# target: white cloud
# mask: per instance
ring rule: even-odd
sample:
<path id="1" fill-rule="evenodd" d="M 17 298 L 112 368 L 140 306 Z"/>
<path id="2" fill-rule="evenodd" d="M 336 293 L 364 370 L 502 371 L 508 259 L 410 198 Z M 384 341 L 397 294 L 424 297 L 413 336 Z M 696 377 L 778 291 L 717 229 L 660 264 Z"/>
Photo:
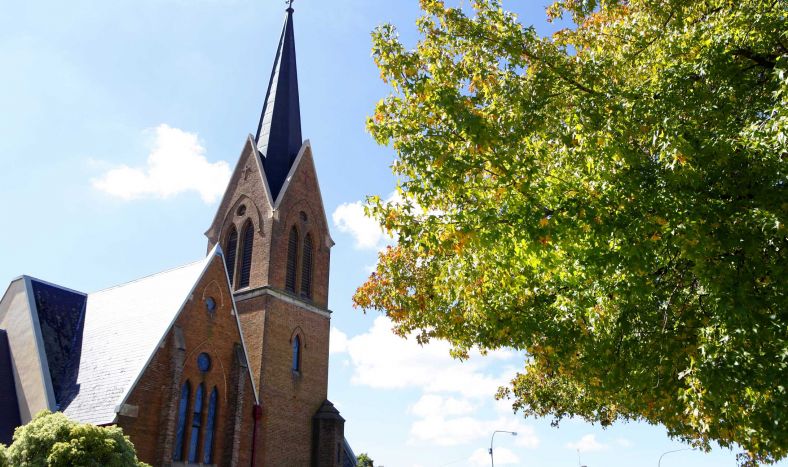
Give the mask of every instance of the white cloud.
<path id="1" fill-rule="evenodd" d="M 381 227 L 376 220 L 366 216 L 364 209 L 364 203 L 359 201 L 352 203 L 345 203 L 337 207 L 332 216 L 334 224 L 341 232 L 349 234 L 354 238 L 356 249 L 367 249 L 376 250 L 381 248 L 386 237 Z"/>
<path id="2" fill-rule="evenodd" d="M 566 447 L 573 450 L 578 450 L 582 452 L 595 452 L 607 450 L 610 447 L 597 441 L 594 434 L 588 434 L 584 436 L 579 440 L 580 441 L 567 443 Z"/>
<path id="3" fill-rule="evenodd" d="M 143 198 L 168 198 L 186 192 L 193 191 L 198 192 L 205 203 L 213 203 L 223 194 L 231 175 L 231 169 L 225 160 L 211 163 L 205 157 L 206 151 L 195 134 L 162 124 L 153 129 L 153 143 L 145 167 L 131 167 L 123 165 L 110 169 L 97 179 L 91 180 L 94 188 L 124 200 L 131 200 Z"/>
<path id="4" fill-rule="evenodd" d="M 493 453 L 496 466 L 497 465 L 515 465 L 520 464 L 520 460 L 518 456 L 511 451 L 505 448 L 495 448 Z M 489 451 L 484 448 L 478 448 L 467 461 L 473 465 L 480 466 L 488 466 L 491 462 Z"/>
<path id="5" fill-rule="evenodd" d="M 343 353 L 347 351 L 347 344 L 348 340 L 347 335 L 335 327 L 331 327 L 330 331 L 329 350 L 329 354 L 334 354 Z"/>
<path id="6" fill-rule="evenodd" d="M 488 440 L 492 433 L 497 430 L 504 430 L 518 433 L 512 440 L 506 442 L 528 449 L 536 449 L 540 444 L 540 440 L 533 427 L 524 424 L 521 420 L 510 417 L 502 417 L 495 419 L 484 420 L 470 416 L 449 418 L 439 415 L 432 415 L 425 418 L 416 420 L 411 427 L 411 443 L 424 443 L 443 446 L 467 445 L 476 440 Z M 497 436 L 512 437 L 504 433 Z"/>
<path id="7" fill-rule="evenodd" d="M 474 406 L 466 399 L 460 399 L 452 397 L 444 397 L 433 394 L 425 394 L 410 408 L 410 412 L 415 415 L 421 417 L 449 416 L 464 415 L 473 412 Z"/>
<path id="8" fill-rule="evenodd" d="M 355 239 L 355 248 L 359 249 L 374 250 L 381 250 L 392 238 L 383 229 L 376 220 L 366 215 L 364 207 L 366 203 L 361 201 L 349 203 L 344 203 L 337 207 L 332 215 L 333 223 L 341 232 L 349 234 Z M 393 192 L 385 201 L 385 203 L 400 204 L 404 201 L 398 192 Z"/>
<path id="9" fill-rule="evenodd" d="M 421 347 L 414 338 L 404 339 L 391 332 L 392 323 L 383 316 L 376 318 L 369 332 L 347 339 L 347 349 L 354 368 L 353 383 L 380 389 L 420 388 L 427 393 L 454 393 L 467 397 L 492 398 L 499 387 L 508 384 L 514 375 L 513 369 L 502 372 L 495 372 L 490 368 L 493 362 L 499 362 L 512 358 L 515 354 L 509 351 L 492 352 L 486 358 L 474 353 L 469 360 L 462 362 L 454 359 L 449 355 L 450 345 L 444 341 L 433 341 Z"/>
<path id="10" fill-rule="evenodd" d="M 517 431 L 518 435 L 513 442 L 519 446 L 532 449 L 539 445 L 539 440 L 533 428 L 525 424 L 522 418 L 512 415 L 511 402 L 495 402 L 493 397 L 499 386 L 508 384 L 515 372 L 513 362 L 518 361 L 518 354 L 509 350 L 491 352 L 485 357 L 474 351 L 468 361 L 456 361 L 449 355 L 450 345 L 443 341 L 433 341 L 421 347 L 413 338 L 403 339 L 391 332 L 391 320 L 381 316 L 377 318 L 368 332 L 349 338 L 334 330 L 331 342 L 338 341 L 337 347 L 347 352 L 353 370 L 351 382 L 377 389 L 418 389 L 423 394 L 408 410 L 415 418 L 412 423 L 409 442 L 413 444 L 428 444 L 446 446 L 457 446 L 488 438 L 494 430 Z M 480 412 L 493 415 L 480 416 Z"/>

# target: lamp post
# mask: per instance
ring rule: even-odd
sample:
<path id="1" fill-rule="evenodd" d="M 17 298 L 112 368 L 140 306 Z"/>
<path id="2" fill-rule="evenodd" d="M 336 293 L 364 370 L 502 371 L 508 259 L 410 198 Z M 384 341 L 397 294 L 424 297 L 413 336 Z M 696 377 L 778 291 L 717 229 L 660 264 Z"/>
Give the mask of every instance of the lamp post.
<path id="1" fill-rule="evenodd" d="M 664 456 L 668 454 L 678 452 L 691 450 L 695 450 L 697 448 L 685 448 L 681 449 L 673 450 L 662 453 L 658 461 L 658 467 L 661 467 L 661 461 Z"/>
<path id="2" fill-rule="evenodd" d="M 492 467 L 494 467 L 493 445 L 494 438 L 496 433 L 508 433 L 512 435 L 512 436 L 516 436 L 518 432 L 507 431 L 501 430 L 498 430 L 494 431 L 491 438 L 491 442 L 490 446 L 489 453 L 491 457 L 491 463 Z"/>

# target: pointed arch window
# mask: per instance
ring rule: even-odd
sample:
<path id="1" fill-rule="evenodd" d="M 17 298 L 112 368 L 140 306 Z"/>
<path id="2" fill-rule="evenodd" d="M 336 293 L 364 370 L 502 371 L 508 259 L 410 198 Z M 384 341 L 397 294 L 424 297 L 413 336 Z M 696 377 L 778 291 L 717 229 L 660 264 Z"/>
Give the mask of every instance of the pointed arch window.
<path id="1" fill-rule="evenodd" d="M 225 263 L 229 278 L 230 283 L 232 286 L 234 279 L 234 275 L 236 268 L 236 259 L 238 239 L 238 233 L 234 226 L 233 226 L 227 238 L 225 253 Z"/>
<path id="2" fill-rule="evenodd" d="M 197 389 L 195 396 L 193 411 L 191 432 L 189 445 L 188 458 L 188 463 L 197 463 L 198 447 L 202 422 L 202 412 L 204 388 L 204 384 L 200 384 Z"/>
<path id="3" fill-rule="evenodd" d="M 215 386 L 210 394 L 207 416 L 204 438 L 203 457 L 203 464 L 213 464 L 213 445 L 218 397 L 218 392 Z"/>
<path id="4" fill-rule="evenodd" d="M 187 381 L 182 385 L 181 394 L 179 405 L 175 446 L 173 454 L 173 461 L 183 461 L 183 450 L 184 444 L 185 426 L 187 413 L 191 390 L 189 381 Z"/>
<path id="5" fill-rule="evenodd" d="M 301 372 L 301 341 L 300 336 L 296 336 L 293 340 L 292 359 L 292 370 L 297 372 Z"/>
<path id="6" fill-rule="evenodd" d="M 295 226 L 293 226 L 290 231 L 288 242 L 285 285 L 286 290 L 294 293 L 296 292 L 297 256 L 297 252 L 299 240 L 298 232 Z"/>
<path id="7" fill-rule="evenodd" d="M 239 275 L 238 286 L 239 289 L 244 288 L 249 286 L 252 261 L 252 257 L 254 234 L 253 224 L 250 221 L 246 223 L 243 230 L 242 245 L 241 253 L 242 252 Z"/>
<path id="8" fill-rule="evenodd" d="M 311 234 L 307 234 L 304 240 L 302 256 L 302 261 L 301 284 L 300 290 L 301 296 L 310 299 L 312 298 L 312 280 L 313 258 L 313 243 Z"/>

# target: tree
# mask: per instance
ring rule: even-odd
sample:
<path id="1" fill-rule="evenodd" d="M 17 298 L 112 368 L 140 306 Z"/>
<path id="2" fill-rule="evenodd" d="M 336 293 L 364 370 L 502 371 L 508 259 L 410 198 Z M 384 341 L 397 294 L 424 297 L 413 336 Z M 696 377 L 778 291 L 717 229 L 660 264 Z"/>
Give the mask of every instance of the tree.
<path id="1" fill-rule="evenodd" d="M 63 467 L 73 466 L 150 467 L 138 460 L 132 443 L 117 426 L 100 427 L 89 424 L 82 424 L 69 420 L 64 414 L 57 412 L 42 411 L 29 423 L 17 429 L 14 434 L 13 442 L 6 451 L 9 466 L 36 466 Z"/>
<path id="2" fill-rule="evenodd" d="M 397 235 L 397 244 L 381 254 L 375 271 L 353 298 L 358 307 L 385 311 L 400 335 L 415 333 L 421 343 L 434 338 L 449 340 L 460 359 L 474 346 L 484 351 L 508 346 L 526 353 L 523 369 L 497 396 L 513 398 L 514 407 L 527 416 L 553 416 L 554 424 L 571 415 L 607 426 L 615 421 L 638 420 L 664 425 L 670 435 L 707 450 L 712 442 L 743 448 L 741 463 L 771 463 L 788 454 L 788 324 L 786 239 L 788 138 L 788 16 L 782 0 L 561 0 L 547 9 L 551 19 L 570 14 L 574 26 L 543 38 L 502 8 L 500 0 L 475 0 L 470 11 L 447 7 L 441 0 L 421 0 L 420 41 L 411 51 L 399 41 L 395 26 L 383 25 L 373 33 L 373 56 L 392 93 L 378 104 L 367 128 L 380 144 L 393 146 L 400 199 L 391 203 L 371 196 L 369 210 L 388 231 Z"/>
<path id="3" fill-rule="evenodd" d="M 7 449 L 4 444 L 0 444 L 0 467 L 7 467 L 9 466 L 7 456 Z"/>
<path id="4" fill-rule="evenodd" d="M 374 467 L 374 461 L 366 454 L 368 453 L 361 453 L 357 458 L 357 462 L 356 466 L 359 467 Z"/>

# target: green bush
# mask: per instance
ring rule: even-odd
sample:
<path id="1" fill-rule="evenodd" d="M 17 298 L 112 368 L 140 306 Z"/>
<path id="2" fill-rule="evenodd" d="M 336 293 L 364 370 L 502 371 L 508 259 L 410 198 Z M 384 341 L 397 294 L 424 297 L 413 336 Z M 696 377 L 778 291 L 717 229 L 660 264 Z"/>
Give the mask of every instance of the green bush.
<path id="1" fill-rule="evenodd" d="M 89 424 L 82 424 L 69 420 L 64 414 L 42 411 L 30 423 L 17 429 L 14 435 L 13 442 L 7 449 L 4 456 L 0 450 L 0 467 L 8 465 L 19 466 L 31 466 L 65 467 L 77 465 L 87 467 L 99 466 L 118 467 L 142 467 L 148 465 L 138 460 L 132 443 L 118 427 L 100 427 Z"/>
<path id="2" fill-rule="evenodd" d="M 9 465 L 7 457 L 7 449 L 5 445 L 1 444 L 0 445 L 0 467 L 8 467 Z"/>

